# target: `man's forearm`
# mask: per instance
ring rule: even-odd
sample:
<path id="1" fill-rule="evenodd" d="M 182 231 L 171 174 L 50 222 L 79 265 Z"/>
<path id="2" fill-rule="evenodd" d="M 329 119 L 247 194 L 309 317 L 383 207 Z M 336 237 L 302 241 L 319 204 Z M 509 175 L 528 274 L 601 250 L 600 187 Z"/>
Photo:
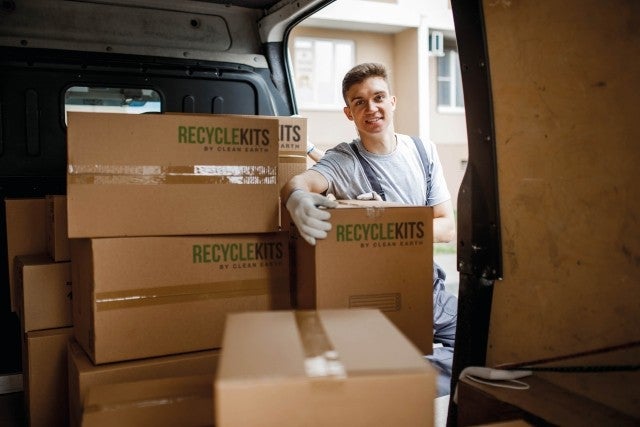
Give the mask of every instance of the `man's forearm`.
<path id="1" fill-rule="evenodd" d="M 433 231 L 434 243 L 446 243 L 450 242 L 454 239 L 456 234 L 455 223 L 450 218 L 444 217 L 434 218 L 433 223 Z"/>

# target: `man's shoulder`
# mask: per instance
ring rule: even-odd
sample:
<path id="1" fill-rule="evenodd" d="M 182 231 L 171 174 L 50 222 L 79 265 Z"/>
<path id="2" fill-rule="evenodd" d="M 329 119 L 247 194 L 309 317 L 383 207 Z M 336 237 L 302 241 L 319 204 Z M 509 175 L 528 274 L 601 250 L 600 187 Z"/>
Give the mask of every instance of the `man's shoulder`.
<path id="1" fill-rule="evenodd" d="M 325 155 L 330 154 L 335 154 L 335 155 L 352 157 L 353 155 L 353 151 L 351 147 L 350 146 L 351 143 L 346 142 L 342 142 L 329 149 L 325 152 Z"/>

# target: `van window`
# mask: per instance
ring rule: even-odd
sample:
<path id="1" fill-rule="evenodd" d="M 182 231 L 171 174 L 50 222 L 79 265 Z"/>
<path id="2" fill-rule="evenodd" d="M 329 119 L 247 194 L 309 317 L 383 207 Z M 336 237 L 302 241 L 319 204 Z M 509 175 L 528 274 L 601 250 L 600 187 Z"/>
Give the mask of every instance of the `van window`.
<path id="1" fill-rule="evenodd" d="M 138 114 L 152 112 L 162 112 L 160 94 L 156 91 L 151 89 L 129 88 L 73 86 L 72 86 L 65 91 L 65 125 L 67 122 L 67 114 L 69 111 L 92 112 L 104 112 Z"/>

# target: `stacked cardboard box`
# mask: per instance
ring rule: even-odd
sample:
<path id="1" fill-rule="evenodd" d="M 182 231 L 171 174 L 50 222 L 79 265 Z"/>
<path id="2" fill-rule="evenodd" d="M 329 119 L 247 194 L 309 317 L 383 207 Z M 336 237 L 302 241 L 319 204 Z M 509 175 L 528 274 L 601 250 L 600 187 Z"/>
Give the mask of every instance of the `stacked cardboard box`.
<path id="1" fill-rule="evenodd" d="M 82 427 L 108 427 L 116 425 L 124 427 L 156 426 L 163 425 L 170 426 L 193 427 L 214 426 L 213 417 L 212 376 L 191 376 L 134 381 L 96 386 L 92 387 L 87 396 L 82 421 Z"/>
<path id="2" fill-rule="evenodd" d="M 174 378 L 179 382 L 181 377 L 197 376 L 207 383 L 211 381 L 217 369 L 219 356 L 219 350 L 211 350 L 137 360 L 96 365 L 92 361 L 81 347 L 74 341 L 70 341 L 68 349 L 69 392 L 70 426 L 76 426 L 81 425 L 85 405 L 89 394 L 93 389 L 108 385 L 155 380 L 165 380 L 163 387 L 169 387 Z M 95 413 L 102 396 L 111 400 L 119 396 L 110 396 L 112 392 L 98 392 L 92 399 L 94 407 L 88 411 Z M 213 411 L 211 402 L 200 402 L 200 407 L 204 407 Z M 116 411 L 115 415 L 123 415 Z M 121 390 L 116 387 L 114 392 Z M 101 417 L 106 415 L 92 415 Z"/>
<path id="3" fill-rule="evenodd" d="M 76 239 L 72 241 L 74 313 L 75 337 L 96 364 L 181 353 L 220 347 L 225 316 L 229 312 L 249 310 L 290 309 L 289 276 L 289 257 L 287 236 L 283 233 L 254 234 Z"/>
<path id="4" fill-rule="evenodd" d="M 18 199 L 6 198 L 5 203 L 6 233 L 7 239 L 7 261 L 9 276 L 9 285 L 11 305 L 11 310 L 16 313 L 20 303 L 16 292 L 14 260 L 16 256 L 45 253 L 47 252 L 45 229 L 46 217 L 46 206 L 44 198 L 32 198 Z"/>
<path id="5" fill-rule="evenodd" d="M 47 252 L 52 259 L 57 262 L 66 261 L 70 261 L 70 254 L 68 232 L 67 215 L 66 196 L 60 195 L 48 195 L 45 197 L 47 221 L 46 220 L 45 229 Z"/>
<path id="6" fill-rule="evenodd" d="M 344 309 L 339 310 L 257 312 L 232 314 L 228 317 L 214 393 L 216 397 L 216 423 L 217 427 L 272 426 L 433 426 L 433 400 L 435 396 L 435 372 L 418 351 L 378 309 Z"/>
<path id="7" fill-rule="evenodd" d="M 52 217 L 45 214 L 48 198 L 10 199 L 5 200 L 7 224 L 7 243 L 12 305 L 20 320 L 22 337 L 23 383 L 27 419 L 30 426 L 68 426 L 68 416 L 66 347 L 73 334 L 70 294 L 70 263 L 59 258 L 59 263 L 47 252 L 46 230 Z M 52 243 L 62 250 L 69 243 L 63 234 L 52 236 Z"/>
<path id="8" fill-rule="evenodd" d="M 280 231 L 278 162 L 280 122 L 275 118 L 176 114 L 138 116 L 78 113 L 69 115 L 67 210 L 71 245 L 74 328 L 76 342 L 69 354 L 71 423 L 78 426 L 84 411 L 85 420 L 101 418 L 106 414 L 92 409 L 113 404 L 116 391 L 145 388 L 143 384 L 120 384 L 125 377 L 109 378 L 94 390 L 82 380 L 77 360 L 86 357 L 84 365 L 89 370 L 122 371 L 121 365 L 136 364 L 135 372 L 154 372 L 153 376 L 135 374 L 125 380 L 162 380 L 168 376 L 204 374 L 212 381 L 216 363 L 210 359 L 206 370 L 163 369 L 158 366 L 189 366 L 191 357 L 220 348 L 226 313 L 237 311 L 291 309 L 288 233 Z M 178 380 L 168 380 L 167 390 Z M 178 407 L 163 407 L 170 412 Z"/>
<path id="9" fill-rule="evenodd" d="M 341 201 L 338 208 L 331 211 L 332 228 L 326 239 L 318 240 L 315 246 L 310 245 L 300 238 L 296 240 L 296 295 L 297 307 L 303 309 L 378 308 L 425 354 L 432 354 L 433 319 L 433 267 L 432 208 L 424 206 L 409 206 L 385 202 Z"/>

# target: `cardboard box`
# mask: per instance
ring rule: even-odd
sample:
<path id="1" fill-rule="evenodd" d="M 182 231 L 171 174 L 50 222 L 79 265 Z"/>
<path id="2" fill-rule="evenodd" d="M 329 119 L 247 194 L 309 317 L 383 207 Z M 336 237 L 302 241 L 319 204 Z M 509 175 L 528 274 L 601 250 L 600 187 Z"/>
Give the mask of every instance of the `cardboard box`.
<path id="1" fill-rule="evenodd" d="M 75 337 L 96 364 L 187 352 L 220 347 L 225 317 L 228 312 L 251 310 L 290 309 L 288 236 L 285 232 L 274 233 L 207 236 L 184 236 L 84 239 L 72 239 L 72 282 Z"/>
<path id="2" fill-rule="evenodd" d="M 69 116 L 67 133 L 68 153 L 67 190 L 68 230 L 70 238 L 91 237 L 215 234 L 224 233 L 256 233 L 277 231 L 279 226 L 279 198 L 277 180 L 278 148 L 278 124 L 274 120 L 225 116 L 176 114 L 156 115 L 101 114 L 72 112 Z"/>
<path id="3" fill-rule="evenodd" d="M 307 137 L 307 119 L 299 117 L 278 117 L 280 128 L 280 146 L 278 165 L 278 185 L 279 191 L 293 177 L 303 172 L 308 168 L 306 151 Z M 282 230 L 290 230 L 292 221 L 290 215 L 283 203 L 280 208 L 280 222 Z"/>
<path id="4" fill-rule="evenodd" d="M 20 303 L 16 290 L 14 260 L 16 256 L 32 254 L 46 253 L 45 221 L 46 223 L 45 198 L 19 199 L 12 199 L 6 198 L 5 203 L 6 233 L 7 239 L 7 261 L 9 276 L 9 283 L 11 306 L 11 311 L 18 312 Z"/>
<path id="5" fill-rule="evenodd" d="M 249 119 L 256 117 L 277 121 L 279 128 L 279 140 L 278 171 L 277 178 L 279 191 L 293 177 L 305 171 L 308 167 L 308 157 L 306 153 L 307 143 L 307 118 L 302 117 L 282 116 L 221 115 L 220 117 L 243 117 Z M 292 221 L 288 212 L 284 206 L 280 206 L 280 224 L 282 230 L 290 230 Z M 183 113 L 167 113 L 170 114 L 185 114 Z"/>
<path id="6" fill-rule="evenodd" d="M 71 296 L 71 269 L 70 262 L 53 262 L 46 254 L 17 256 L 15 260 L 18 294 L 21 299 L 19 313 L 23 332 L 73 326 Z"/>
<path id="7" fill-rule="evenodd" d="M 69 382 L 69 403 L 71 427 L 80 425 L 83 405 L 89 389 L 97 385 L 110 384 L 143 380 L 197 375 L 214 377 L 218 364 L 219 350 L 204 351 L 132 361 L 99 365 L 94 365 L 84 351 L 75 341 L 70 341 L 68 350 Z"/>
<path id="8" fill-rule="evenodd" d="M 123 427 L 158 426 L 202 427 L 213 426 L 213 400 L 212 391 L 213 375 L 193 376 L 155 379 L 113 384 L 98 385 L 91 387 L 85 400 L 82 421 L 82 427 L 107 427 L 118 426 Z"/>
<path id="9" fill-rule="evenodd" d="M 432 354 L 433 326 L 433 247 L 432 208 L 424 206 L 411 206 L 380 202 L 342 201 L 337 209 L 331 210 L 332 229 L 327 238 L 318 240 L 316 246 L 311 246 L 301 238 L 296 239 L 296 294 L 297 308 L 304 309 L 348 308 L 368 307 L 381 309 L 397 327 L 425 354 Z"/>
<path id="10" fill-rule="evenodd" d="M 260 312 L 236 313 L 228 316 L 220 363 L 215 382 L 215 400 L 216 427 L 253 426 L 350 426 L 433 426 L 436 373 L 419 352 L 379 310 L 368 309 L 350 310 L 339 310 Z"/>
<path id="11" fill-rule="evenodd" d="M 67 214 L 67 207 L 66 196 L 62 195 L 48 195 L 45 197 L 46 207 L 46 220 L 45 229 L 47 248 L 47 252 L 52 259 L 57 262 L 66 261 L 70 260 Z"/>
<path id="12" fill-rule="evenodd" d="M 28 417 L 28 425 L 32 427 L 42 426 L 47 427 L 59 426 L 64 427 L 68 426 L 68 389 L 67 366 L 67 346 L 73 335 L 72 327 L 29 332 L 25 336 L 23 359 L 24 394 Z"/>

